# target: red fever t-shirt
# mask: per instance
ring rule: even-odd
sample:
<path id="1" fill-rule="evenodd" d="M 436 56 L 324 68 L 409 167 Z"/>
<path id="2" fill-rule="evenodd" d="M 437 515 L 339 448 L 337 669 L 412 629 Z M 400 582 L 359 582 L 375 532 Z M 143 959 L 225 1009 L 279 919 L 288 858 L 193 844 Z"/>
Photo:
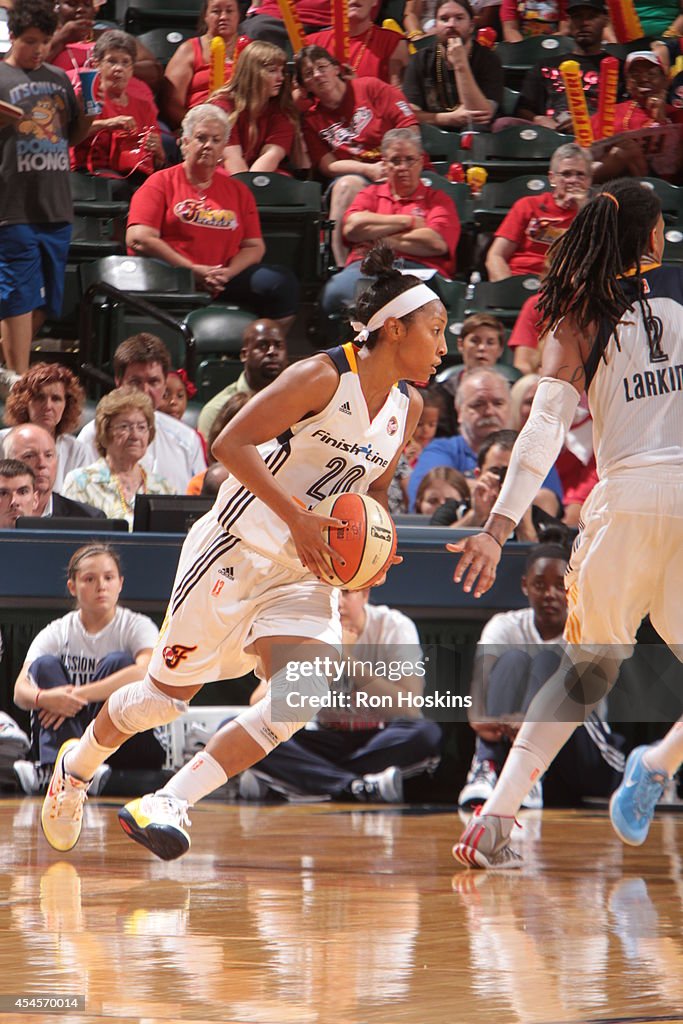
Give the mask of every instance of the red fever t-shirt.
<path id="1" fill-rule="evenodd" d="M 318 100 L 303 116 L 303 127 L 305 140 L 313 165 L 317 166 L 325 155 L 332 153 L 337 160 L 350 159 L 371 163 L 379 159 L 381 142 L 385 133 L 392 128 L 417 127 L 417 118 L 403 95 L 399 90 L 375 77 L 355 79 L 347 83 L 347 89 L 340 106 L 334 109 L 326 108 Z"/>
<path id="2" fill-rule="evenodd" d="M 404 37 L 396 32 L 373 25 L 368 31 L 357 37 L 349 39 L 349 62 L 356 75 L 360 77 L 375 77 L 387 82 L 389 81 L 389 60 Z M 334 29 L 327 29 L 307 36 L 307 45 L 317 45 L 334 54 Z"/>
<path id="3" fill-rule="evenodd" d="M 287 155 L 290 153 L 295 133 L 294 125 L 279 107 L 277 99 L 271 99 L 256 120 L 252 121 L 247 110 L 242 112 L 233 126 L 227 146 L 240 145 L 246 164 L 250 165 L 255 161 L 265 146 L 269 144 L 281 147 Z M 216 98 L 210 101 L 230 115 L 233 111 L 234 105 L 229 97 Z M 252 125 L 257 129 L 251 138 L 249 129 Z"/>
<path id="4" fill-rule="evenodd" d="M 226 266 L 239 249 L 243 240 L 262 236 L 255 200 L 247 187 L 221 170 L 216 170 L 210 188 L 201 192 L 188 182 L 183 163 L 157 172 L 148 178 L 132 197 L 128 221 L 129 226 L 137 224 L 152 227 L 160 232 L 160 237 L 176 251 L 195 263 L 213 266 Z"/>
<path id="5" fill-rule="evenodd" d="M 512 275 L 541 274 L 549 246 L 568 229 L 578 211 L 574 205 L 564 210 L 557 205 L 551 193 L 547 192 L 539 195 L 524 197 L 516 201 L 494 235 L 517 243 L 517 250 L 508 261 Z"/>
<path id="6" fill-rule="evenodd" d="M 450 197 L 444 192 L 421 182 L 415 192 L 407 198 L 394 197 L 388 184 L 384 182 L 366 187 L 356 197 L 344 216 L 344 224 L 352 213 L 362 211 L 380 214 L 399 214 L 424 217 L 428 227 L 442 236 L 448 245 L 448 253 L 442 256 L 418 256 L 397 251 L 396 257 L 410 260 L 435 269 L 446 278 L 451 278 L 455 271 L 455 254 L 460 234 L 460 224 L 457 211 Z M 367 252 L 366 244 L 353 247 L 347 261 L 347 265 L 364 258 Z"/>

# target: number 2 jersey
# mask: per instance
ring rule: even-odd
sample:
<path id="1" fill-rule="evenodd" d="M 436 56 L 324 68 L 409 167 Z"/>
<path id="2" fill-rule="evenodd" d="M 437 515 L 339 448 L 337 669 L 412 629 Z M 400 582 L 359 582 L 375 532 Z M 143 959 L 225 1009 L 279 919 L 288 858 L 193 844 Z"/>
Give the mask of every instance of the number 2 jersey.
<path id="1" fill-rule="evenodd" d="M 600 327 L 597 339 L 586 363 L 587 394 L 594 423 L 593 435 L 598 475 L 602 479 L 619 475 L 623 471 L 643 470 L 645 475 L 679 473 L 683 467 L 683 269 L 672 266 L 650 265 L 644 274 L 645 298 L 649 307 L 649 338 L 640 304 L 634 300 L 633 309 L 625 311 L 617 328 L 617 338 L 609 336 L 611 327 L 606 323 Z M 635 281 L 626 280 L 626 284 L 636 300 Z"/>
<path id="2" fill-rule="evenodd" d="M 286 493 L 311 510 L 326 496 L 345 492 L 366 493 L 373 482 L 384 473 L 403 444 L 410 399 L 406 384 L 400 381 L 392 387 L 384 404 L 371 421 L 358 374 L 354 345 L 348 344 L 326 352 L 339 372 L 339 384 L 331 400 L 323 410 L 295 424 L 281 436 L 259 446 L 258 450 L 266 465 Z M 274 561 L 294 570 L 303 571 L 288 527 L 268 506 L 231 475 L 221 486 L 215 504 L 207 516 L 215 518 L 226 533 L 239 538 L 250 547 Z"/>

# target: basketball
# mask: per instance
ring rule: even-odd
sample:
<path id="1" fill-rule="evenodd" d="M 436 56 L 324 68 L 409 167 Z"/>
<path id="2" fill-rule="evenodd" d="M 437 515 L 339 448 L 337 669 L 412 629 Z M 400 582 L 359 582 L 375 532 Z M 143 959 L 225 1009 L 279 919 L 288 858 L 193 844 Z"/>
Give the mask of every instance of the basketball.
<path id="1" fill-rule="evenodd" d="M 388 512 L 371 496 L 354 493 L 330 495 L 316 506 L 315 511 L 320 514 L 344 520 L 348 525 L 343 529 L 333 527 L 326 530 L 328 543 L 345 561 L 345 566 L 333 558 L 331 568 L 335 578 L 332 585 L 351 590 L 360 590 L 369 587 L 386 571 L 396 550 L 397 539 L 395 526 Z"/>

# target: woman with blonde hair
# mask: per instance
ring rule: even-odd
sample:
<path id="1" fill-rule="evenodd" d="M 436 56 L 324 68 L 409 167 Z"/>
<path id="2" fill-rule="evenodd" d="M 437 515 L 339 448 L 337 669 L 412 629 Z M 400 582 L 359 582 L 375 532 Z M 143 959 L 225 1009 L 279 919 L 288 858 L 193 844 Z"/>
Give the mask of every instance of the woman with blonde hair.
<path id="1" fill-rule="evenodd" d="M 224 152 L 224 169 L 231 174 L 247 171 L 275 172 L 290 154 L 298 128 L 298 114 L 292 98 L 285 68 L 287 58 L 285 52 L 270 42 L 252 41 L 240 56 L 230 82 L 212 95 L 210 101 L 229 114 L 231 133 Z"/>
<path id="2" fill-rule="evenodd" d="M 102 398 L 97 407 L 95 423 L 95 441 L 100 457 L 95 463 L 69 473 L 65 482 L 64 495 L 100 508 L 108 518 L 125 518 L 132 529 L 136 494 L 174 494 L 171 486 L 165 479 L 145 470 L 141 462 L 155 434 L 154 410 L 150 398 L 144 393 L 128 387 L 116 389 Z"/>

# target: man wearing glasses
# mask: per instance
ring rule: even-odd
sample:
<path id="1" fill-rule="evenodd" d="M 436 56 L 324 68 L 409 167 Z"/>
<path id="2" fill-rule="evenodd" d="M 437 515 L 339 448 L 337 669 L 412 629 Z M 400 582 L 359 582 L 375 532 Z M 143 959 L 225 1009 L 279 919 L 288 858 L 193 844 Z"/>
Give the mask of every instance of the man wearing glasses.
<path id="1" fill-rule="evenodd" d="M 395 128 L 384 134 L 381 146 L 381 158 L 387 179 L 366 187 L 358 194 L 344 216 L 342 228 L 344 241 L 351 249 L 344 270 L 330 279 L 323 292 L 322 309 L 328 315 L 340 313 L 354 302 L 363 259 L 371 247 L 381 239 L 394 250 L 396 259 L 404 268 L 433 269 L 446 278 L 452 278 L 455 272 L 455 254 L 460 234 L 460 223 L 456 209 L 450 197 L 444 192 L 421 181 L 423 153 L 419 135 L 414 128 Z"/>

